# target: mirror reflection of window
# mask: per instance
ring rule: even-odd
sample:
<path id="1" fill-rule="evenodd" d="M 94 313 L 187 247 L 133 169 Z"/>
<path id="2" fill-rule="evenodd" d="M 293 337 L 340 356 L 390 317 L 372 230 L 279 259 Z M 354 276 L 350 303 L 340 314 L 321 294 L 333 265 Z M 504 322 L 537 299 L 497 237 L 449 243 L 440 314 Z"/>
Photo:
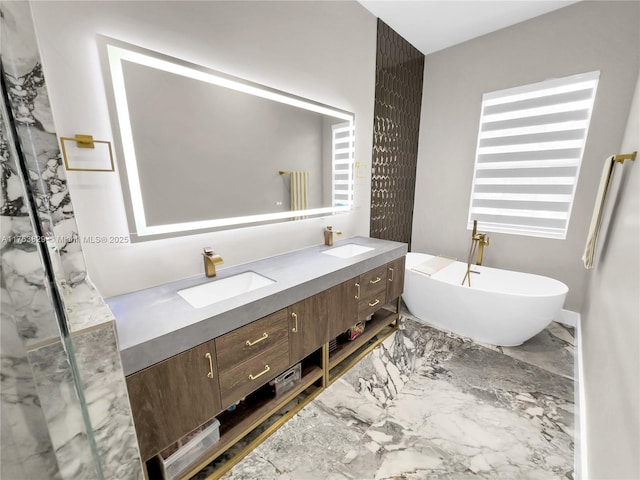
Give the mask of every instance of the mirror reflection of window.
<path id="1" fill-rule="evenodd" d="M 341 123 L 332 125 L 332 206 L 352 206 L 353 202 L 353 178 L 354 138 L 352 125 L 348 122 Z"/>

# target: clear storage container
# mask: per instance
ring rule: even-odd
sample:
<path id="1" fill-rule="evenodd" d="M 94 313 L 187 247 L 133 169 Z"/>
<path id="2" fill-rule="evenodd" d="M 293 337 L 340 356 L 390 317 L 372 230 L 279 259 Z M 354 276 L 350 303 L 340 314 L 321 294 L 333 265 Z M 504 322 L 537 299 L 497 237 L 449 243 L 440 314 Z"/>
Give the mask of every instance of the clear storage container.
<path id="1" fill-rule="evenodd" d="M 219 441 L 219 429 L 220 423 L 215 417 L 182 439 L 177 445 L 172 446 L 160 453 L 159 457 L 163 475 L 165 480 L 173 480 L 179 477 L 189 465 Z"/>
<path id="2" fill-rule="evenodd" d="M 276 397 L 290 390 L 301 381 L 301 364 L 298 363 L 281 374 L 268 383 L 272 387 Z"/>

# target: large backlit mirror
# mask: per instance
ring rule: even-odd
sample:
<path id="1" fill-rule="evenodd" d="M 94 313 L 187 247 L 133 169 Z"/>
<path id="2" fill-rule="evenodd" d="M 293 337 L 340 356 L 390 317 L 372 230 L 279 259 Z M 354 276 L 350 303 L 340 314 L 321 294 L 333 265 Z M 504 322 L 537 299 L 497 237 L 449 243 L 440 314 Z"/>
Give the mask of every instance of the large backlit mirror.
<path id="1" fill-rule="evenodd" d="M 126 209 L 132 240 L 144 240 L 275 221 L 293 220 L 348 211 L 353 204 L 354 122 L 353 114 L 112 39 L 100 38 L 101 50 Z"/>

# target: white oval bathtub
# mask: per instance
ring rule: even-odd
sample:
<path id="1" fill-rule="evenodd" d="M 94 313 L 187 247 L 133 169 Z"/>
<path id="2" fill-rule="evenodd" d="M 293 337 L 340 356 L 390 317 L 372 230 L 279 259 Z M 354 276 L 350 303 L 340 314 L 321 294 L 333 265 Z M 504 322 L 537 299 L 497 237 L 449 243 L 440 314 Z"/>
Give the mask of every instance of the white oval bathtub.
<path id="1" fill-rule="evenodd" d="M 547 277 L 473 265 L 472 270 L 480 273 L 471 273 L 471 287 L 461 284 L 466 272 L 467 264 L 455 261 L 430 276 L 411 269 L 431 259 L 432 255 L 410 252 L 406 258 L 405 284 L 403 298 L 411 314 L 435 326 L 481 342 L 504 346 L 513 346 L 521 344 L 541 331 L 557 317 L 563 306 L 568 289 L 564 283 Z"/>

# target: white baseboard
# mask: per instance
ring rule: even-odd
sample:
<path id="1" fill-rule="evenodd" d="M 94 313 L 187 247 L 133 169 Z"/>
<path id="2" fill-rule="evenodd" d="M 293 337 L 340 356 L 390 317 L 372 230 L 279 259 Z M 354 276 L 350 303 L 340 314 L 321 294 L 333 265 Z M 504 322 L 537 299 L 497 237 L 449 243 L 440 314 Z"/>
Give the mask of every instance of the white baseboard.
<path id="1" fill-rule="evenodd" d="M 575 447 L 574 478 L 578 480 L 589 478 L 587 456 L 587 410 L 584 377 L 584 373 L 582 341 L 582 331 L 579 314 L 577 314 L 576 335 L 576 355 L 574 367 L 575 382 L 577 382 L 577 388 L 575 392 L 575 415 L 576 419 L 575 432 L 575 439 L 574 443 Z"/>
<path id="2" fill-rule="evenodd" d="M 559 314 L 555 321 L 575 328 L 579 323 L 580 319 L 580 315 L 578 312 L 562 309 Z"/>

